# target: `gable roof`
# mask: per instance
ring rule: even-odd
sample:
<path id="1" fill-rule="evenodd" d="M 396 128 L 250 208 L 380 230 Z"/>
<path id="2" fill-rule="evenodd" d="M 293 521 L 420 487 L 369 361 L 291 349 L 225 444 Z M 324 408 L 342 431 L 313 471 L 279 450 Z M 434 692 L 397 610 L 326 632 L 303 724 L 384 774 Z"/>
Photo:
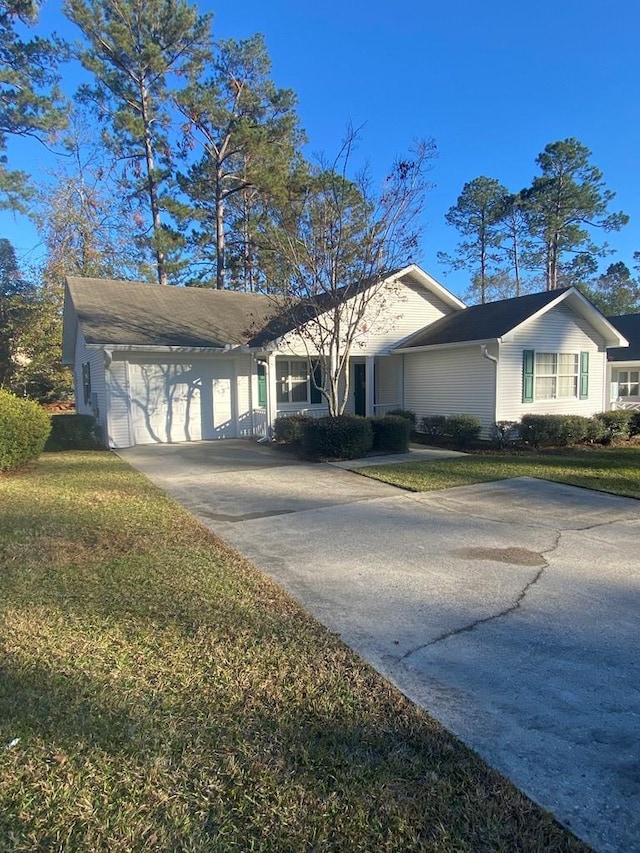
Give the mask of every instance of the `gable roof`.
<path id="1" fill-rule="evenodd" d="M 273 297 L 237 291 L 178 287 L 127 281 L 74 277 L 67 277 L 63 350 L 65 363 L 72 363 L 74 357 L 76 317 L 87 344 L 113 346 L 222 348 L 241 345 L 259 348 L 267 345 L 317 315 L 318 311 L 329 310 L 337 299 L 346 299 L 382 281 L 396 279 L 412 283 L 433 294 L 454 309 L 464 308 L 464 303 L 413 263 L 406 267 L 390 271 L 382 278 L 371 278 L 341 289 L 334 294 L 323 294 L 284 310 Z"/>
<path id="2" fill-rule="evenodd" d="M 626 315 L 620 315 L 607 318 L 610 323 L 621 332 L 624 337 L 629 341 L 629 347 L 614 347 L 608 350 L 607 355 L 609 360 L 614 361 L 631 361 L 640 360 L 640 314 L 630 314 Z"/>
<path id="3" fill-rule="evenodd" d="M 261 328 L 274 312 L 273 302 L 267 296 L 241 292 L 167 286 L 137 282 L 70 277 L 67 280 L 67 295 L 74 308 L 86 342 L 90 344 L 145 346 L 209 347 L 220 348 L 247 343 L 257 328 Z"/>
<path id="4" fill-rule="evenodd" d="M 625 339 L 576 288 L 570 287 L 512 298 L 469 307 L 462 311 L 445 316 L 411 336 L 398 347 L 397 351 L 436 346 L 481 342 L 503 338 L 528 320 L 562 302 L 566 301 L 581 315 L 593 324 L 610 346 L 625 344 Z"/>

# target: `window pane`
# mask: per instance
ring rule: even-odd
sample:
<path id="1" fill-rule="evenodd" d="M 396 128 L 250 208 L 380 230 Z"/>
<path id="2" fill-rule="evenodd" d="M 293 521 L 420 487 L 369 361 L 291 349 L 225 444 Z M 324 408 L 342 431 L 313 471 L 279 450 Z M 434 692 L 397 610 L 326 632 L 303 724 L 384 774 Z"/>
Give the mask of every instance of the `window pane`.
<path id="1" fill-rule="evenodd" d="M 308 402 L 307 387 L 307 381 L 308 369 L 306 361 L 291 361 L 290 366 L 291 398 L 291 402 Z"/>
<path id="2" fill-rule="evenodd" d="M 551 399 L 555 398 L 556 381 L 555 377 L 537 377 L 535 381 L 536 387 L 536 394 L 535 392 L 536 399 Z"/>
<path id="3" fill-rule="evenodd" d="M 618 379 L 619 383 L 628 383 L 629 381 L 629 376 L 628 371 L 618 371 Z"/>
<path id="4" fill-rule="evenodd" d="M 638 383 L 634 383 L 630 385 L 629 394 L 629 396 L 640 396 L 639 392 L 640 390 L 640 384 Z"/>
<path id="5" fill-rule="evenodd" d="M 556 371 L 557 357 L 555 353 L 548 353 L 538 352 L 535 356 L 535 365 L 536 373 L 540 375 L 553 375 Z"/>
<path id="6" fill-rule="evenodd" d="M 558 357 L 558 372 L 561 374 L 578 374 L 578 362 L 579 358 L 578 354 L 571 354 L 561 353 Z"/>
<path id="7" fill-rule="evenodd" d="M 289 401 L 288 382 L 289 362 L 277 360 L 276 365 L 277 389 L 277 403 L 286 403 Z"/>
<path id="8" fill-rule="evenodd" d="M 618 388 L 618 396 L 623 397 L 630 396 L 629 391 L 629 387 L 630 389 L 629 383 L 625 382 L 626 383 L 619 383 Z"/>
<path id="9" fill-rule="evenodd" d="M 577 377 L 573 376 L 560 376 L 558 379 L 558 397 L 577 397 Z"/>
<path id="10" fill-rule="evenodd" d="M 629 381 L 636 384 L 640 382 L 640 371 L 630 371 L 630 374 Z"/>

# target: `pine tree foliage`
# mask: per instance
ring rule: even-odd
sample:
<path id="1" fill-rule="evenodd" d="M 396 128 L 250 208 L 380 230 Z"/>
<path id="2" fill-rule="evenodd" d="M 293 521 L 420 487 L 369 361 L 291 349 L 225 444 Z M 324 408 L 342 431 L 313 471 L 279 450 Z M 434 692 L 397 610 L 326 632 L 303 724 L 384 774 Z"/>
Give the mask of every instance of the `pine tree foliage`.
<path id="1" fill-rule="evenodd" d="M 26 173 L 10 169 L 6 152 L 8 136 L 31 137 L 43 142 L 50 140 L 55 132 L 65 126 L 64 101 L 59 86 L 58 63 L 65 55 L 65 46 L 60 39 L 25 38 L 25 31 L 37 21 L 38 4 L 33 0 L 4 0 L 0 5 L 0 209 L 7 208 L 27 212 L 26 201 L 30 197 L 29 177 Z"/>
<path id="2" fill-rule="evenodd" d="M 163 217 L 174 168 L 171 137 L 171 91 L 182 77 L 204 61 L 208 54 L 210 42 L 210 16 L 199 16 L 196 9 L 182 0 L 66 0 L 65 12 L 81 31 L 88 46 L 79 54 L 83 64 L 94 76 L 95 84 L 84 88 L 82 94 L 86 102 L 93 101 L 105 126 L 105 143 L 124 166 L 126 178 L 124 184 L 133 197 L 142 203 L 137 235 L 139 247 L 151 250 L 159 283 L 167 285 L 171 273 L 177 270 L 180 242 Z"/>

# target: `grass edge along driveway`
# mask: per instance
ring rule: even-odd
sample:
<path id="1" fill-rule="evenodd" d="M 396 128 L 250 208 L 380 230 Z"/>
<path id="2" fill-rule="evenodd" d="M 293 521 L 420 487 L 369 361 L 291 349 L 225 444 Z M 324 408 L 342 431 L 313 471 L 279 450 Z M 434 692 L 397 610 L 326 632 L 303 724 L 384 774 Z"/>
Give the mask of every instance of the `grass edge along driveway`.
<path id="1" fill-rule="evenodd" d="M 148 481 L 110 453 L 48 454 L 26 471 L 0 478 L 0 562 L 3 594 L 0 603 L 0 849 L 10 851 L 292 851 L 583 851 L 588 849 L 390 685 L 245 560 L 214 537 Z"/>
<path id="2" fill-rule="evenodd" d="M 567 450 L 562 452 L 500 453 L 475 454 L 426 462 L 411 462 L 360 468 L 357 473 L 413 491 L 420 492 L 526 476 L 554 481 L 633 498 L 640 498 L 640 445 L 595 450 Z"/>

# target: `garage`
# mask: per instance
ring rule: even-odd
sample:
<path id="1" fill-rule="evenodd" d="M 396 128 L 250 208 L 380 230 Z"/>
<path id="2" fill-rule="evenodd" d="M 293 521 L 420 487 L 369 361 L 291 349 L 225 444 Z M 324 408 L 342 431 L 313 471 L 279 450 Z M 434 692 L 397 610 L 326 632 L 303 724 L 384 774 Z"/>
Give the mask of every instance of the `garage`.
<path id="1" fill-rule="evenodd" d="M 167 443 L 236 437 L 233 394 L 233 363 L 221 361 L 217 363 L 182 363 L 128 362 L 128 379 L 132 436 L 134 444 Z"/>

